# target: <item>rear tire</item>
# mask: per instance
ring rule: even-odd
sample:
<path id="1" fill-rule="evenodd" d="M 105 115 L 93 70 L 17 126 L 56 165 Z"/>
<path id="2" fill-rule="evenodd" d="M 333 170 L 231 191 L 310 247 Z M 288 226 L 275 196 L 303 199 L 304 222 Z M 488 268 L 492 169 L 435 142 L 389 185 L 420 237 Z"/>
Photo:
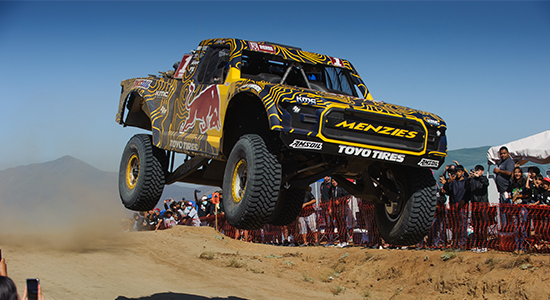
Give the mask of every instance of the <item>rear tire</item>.
<path id="1" fill-rule="evenodd" d="M 395 180 L 397 184 L 397 188 L 401 195 L 398 203 L 398 207 L 397 211 L 392 211 L 389 206 L 383 203 L 375 203 L 375 218 L 381 237 L 390 244 L 404 246 L 418 244 L 428 234 L 434 217 L 436 206 L 436 196 L 435 181 L 430 170 L 413 168 L 401 170 L 395 174 Z"/>
<path id="2" fill-rule="evenodd" d="M 226 218 L 229 224 L 240 229 L 253 230 L 262 228 L 267 222 L 274 210 L 278 196 L 281 178 L 281 166 L 274 154 L 268 151 L 265 141 L 258 134 L 248 134 L 241 137 L 232 149 L 227 162 L 223 181 L 224 199 L 224 210 Z"/>
<path id="3" fill-rule="evenodd" d="M 119 192 L 121 200 L 125 207 L 131 210 L 140 211 L 146 211 L 154 208 L 158 202 L 162 194 L 165 182 L 165 171 L 161 162 L 164 151 L 153 146 L 150 135 L 143 134 L 139 134 L 132 137 L 127 144 L 123 152 L 119 170 Z"/>
<path id="4" fill-rule="evenodd" d="M 292 188 L 288 190 L 281 189 L 275 210 L 270 221 L 268 223 L 272 225 L 279 226 L 285 226 L 290 224 L 296 220 L 300 213 L 303 205 L 305 196 L 306 194 L 306 190 L 299 188 Z"/>

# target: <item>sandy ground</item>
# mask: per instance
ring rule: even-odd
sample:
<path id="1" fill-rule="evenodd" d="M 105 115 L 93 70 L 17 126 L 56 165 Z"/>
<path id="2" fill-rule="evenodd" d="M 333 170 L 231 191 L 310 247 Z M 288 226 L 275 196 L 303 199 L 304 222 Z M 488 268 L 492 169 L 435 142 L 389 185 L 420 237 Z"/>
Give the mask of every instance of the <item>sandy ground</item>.
<path id="1" fill-rule="evenodd" d="M 208 227 L 195 228 L 178 226 L 169 230 L 154 232 L 123 233 L 115 231 L 94 231 L 62 232 L 55 234 L 0 236 L 0 248 L 7 262 L 9 274 L 21 291 L 27 277 L 39 277 L 46 299 L 149 299 L 160 300 L 183 299 L 385 299 L 550 299 L 550 255 L 517 255 L 500 252 L 491 252 L 480 254 L 468 252 L 451 253 L 442 251 L 369 249 L 352 247 L 342 249 L 318 247 L 285 247 L 248 243 L 227 238 Z M 444 260 L 441 255 L 447 255 L 450 259 Z"/>

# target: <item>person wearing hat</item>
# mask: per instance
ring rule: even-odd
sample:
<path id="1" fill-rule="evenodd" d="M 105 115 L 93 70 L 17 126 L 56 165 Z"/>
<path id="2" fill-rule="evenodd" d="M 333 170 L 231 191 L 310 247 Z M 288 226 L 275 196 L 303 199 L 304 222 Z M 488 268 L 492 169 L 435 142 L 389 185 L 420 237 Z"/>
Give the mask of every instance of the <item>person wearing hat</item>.
<path id="1" fill-rule="evenodd" d="M 172 228 L 176 223 L 173 212 L 170 210 L 166 210 L 163 215 L 163 217 L 161 221 L 159 221 L 155 229 L 156 232 L 160 227 L 161 230 L 166 229 Z"/>
<path id="2" fill-rule="evenodd" d="M 199 190 L 195 189 L 194 192 L 195 202 L 197 205 L 197 207 L 198 217 L 201 218 L 205 217 L 207 215 L 207 211 L 208 199 L 206 196 L 207 195 L 202 195 L 199 200 L 199 198 L 197 193 L 200 192 Z"/>
<path id="3" fill-rule="evenodd" d="M 184 218 L 184 224 L 188 226 L 199 227 L 200 227 L 200 220 L 198 216 L 197 210 L 194 207 L 192 202 L 188 201 L 186 203 L 185 201 Z"/>

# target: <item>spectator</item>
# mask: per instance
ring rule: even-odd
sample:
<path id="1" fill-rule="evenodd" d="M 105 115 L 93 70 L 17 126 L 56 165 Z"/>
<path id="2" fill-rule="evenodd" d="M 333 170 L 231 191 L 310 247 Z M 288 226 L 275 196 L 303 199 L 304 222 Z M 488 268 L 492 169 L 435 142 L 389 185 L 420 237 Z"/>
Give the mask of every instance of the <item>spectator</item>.
<path id="1" fill-rule="evenodd" d="M 165 199 L 164 202 L 164 208 L 165 210 L 169 210 L 171 205 L 173 205 L 171 204 L 176 202 L 171 198 L 167 199 Z"/>
<path id="2" fill-rule="evenodd" d="M 132 230 L 135 231 L 142 231 L 144 227 L 144 217 L 138 213 L 134 213 L 133 216 L 133 223 Z"/>
<path id="3" fill-rule="evenodd" d="M 543 190 L 542 195 L 540 198 L 540 203 L 538 204 L 545 205 L 549 205 L 550 203 L 550 178 L 547 177 L 543 179 L 542 184 Z"/>
<path id="4" fill-rule="evenodd" d="M 541 203 L 544 191 L 543 185 L 542 184 L 544 180 L 543 175 L 539 174 L 534 177 L 533 183 L 530 189 L 530 203 L 533 204 L 537 205 Z"/>
<path id="5" fill-rule="evenodd" d="M 3 300 L 18 300 L 18 296 L 17 289 L 14 282 L 8 277 L 1 275 L 0 276 L 0 299 Z"/>
<path id="6" fill-rule="evenodd" d="M 183 210 L 181 207 L 181 203 L 179 202 L 174 202 L 170 204 L 170 209 L 173 213 L 173 215 L 179 225 L 179 220 L 180 222 L 183 218 Z"/>
<path id="7" fill-rule="evenodd" d="M 175 224 L 176 226 L 176 220 L 172 211 L 171 210 L 167 210 L 163 215 L 163 219 L 159 222 L 158 223 L 155 229 L 156 232 L 159 229 L 164 230 L 162 229 L 167 229 L 172 228 Z"/>
<path id="8" fill-rule="evenodd" d="M 446 228 L 447 212 L 446 205 L 447 199 L 445 194 L 440 186 L 436 185 L 436 191 L 437 203 L 435 215 L 431 230 L 430 236 L 432 237 L 432 241 L 431 245 L 435 248 L 445 247 L 447 242 L 446 233 Z M 445 183 L 446 181 L 444 175 L 440 175 L 440 183 Z"/>
<path id="9" fill-rule="evenodd" d="M 536 166 L 532 166 L 528 167 L 528 178 L 529 184 L 532 184 L 533 181 L 536 176 L 540 174 L 540 169 Z"/>
<path id="10" fill-rule="evenodd" d="M 0 261 L 0 300 L 18 300 L 19 298 L 16 286 L 14 282 L 8 277 L 7 268 L 6 261 L 5 263 L 5 258 L 1 258 Z M 38 286 L 38 300 L 45 300 L 41 290 L 40 283 Z M 27 290 L 26 285 L 21 300 L 27 300 Z"/>
<path id="11" fill-rule="evenodd" d="M 496 176 L 495 180 L 500 197 L 499 198 L 499 203 L 510 203 L 508 193 L 508 188 L 512 174 L 515 165 L 509 154 L 507 147 L 502 146 L 499 150 L 499 154 L 501 159 L 498 164 L 493 171 Z"/>
<path id="12" fill-rule="evenodd" d="M 511 198 L 508 192 L 508 187 L 510 183 L 511 176 L 515 165 L 513 161 L 510 157 L 507 147 L 502 146 L 499 150 L 500 161 L 492 172 L 496 174 L 495 181 L 499 195 L 499 202 L 502 206 L 499 206 L 500 222 L 500 230 L 503 231 L 508 227 L 507 213 L 510 208 L 502 205 L 503 204 L 509 204 Z"/>
<path id="13" fill-rule="evenodd" d="M 299 230 L 299 234 L 301 235 L 303 243 L 299 246 L 308 246 L 307 237 L 307 228 L 309 227 L 310 231 L 314 234 L 315 245 L 319 244 L 317 227 L 316 222 L 316 218 L 317 218 L 314 207 L 316 206 L 316 200 L 311 191 L 311 187 L 308 187 L 308 191 L 306 191 L 301 211 L 298 220 Z"/>
<path id="14" fill-rule="evenodd" d="M 201 218 L 207 216 L 208 212 L 207 210 L 208 208 L 208 199 L 206 196 L 202 196 L 201 199 L 196 202 L 197 204 L 197 210 L 199 218 Z"/>
<path id="15" fill-rule="evenodd" d="M 487 252 L 487 231 L 489 219 L 486 211 L 488 202 L 488 190 L 489 182 L 486 176 L 484 176 L 484 167 L 480 165 L 476 165 L 474 171 L 471 171 L 466 185 L 469 190 L 470 195 L 470 199 L 472 203 L 472 224 L 474 232 L 473 246 L 472 251 L 478 253 L 483 252 Z"/>
<path id="16" fill-rule="evenodd" d="M 332 184 L 331 177 L 329 176 L 325 176 L 323 180 L 324 180 L 320 187 L 321 195 L 320 203 L 328 203 L 328 202 L 331 198 L 332 188 Z"/>
<path id="17" fill-rule="evenodd" d="M 332 195 L 332 182 L 330 176 L 325 176 L 321 184 L 320 189 L 321 197 L 319 202 L 319 206 L 321 209 L 319 219 L 320 219 L 319 226 L 324 226 L 324 233 L 328 235 L 328 240 L 325 246 L 333 246 L 334 223 L 331 215 L 328 209 Z"/>
<path id="18" fill-rule="evenodd" d="M 529 192 L 527 189 L 527 180 L 523 174 L 520 167 L 515 167 L 513 170 L 511 180 L 508 187 L 508 191 L 512 204 L 529 204 L 530 202 Z M 515 251 L 519 253 L 524 253 L 526 249 L 525 244 L 525 240 L 528 235 L 528 212 L 525 206 L 515 207 L 513 209 L 515 223 Z"/>
<path id="19" fill-rule="evenodd" d="M 184 210 L 184 224 L 188 226 L 199 227 L 200 227 L 200 220 L 198 216 L 197 210 L 193 206 L 192 202 L 189 201 L 185 203 L 186 206 Z"/>
<path id="20" fill-rule="evenodd" d="M 464 168 L 460 165 L 456 165 L 453 172 L 449 167 L 449 179 L 445 184 L 443 190 L 449 196 L 450 216 L 450 220 L 452 233 L 453 247 L 457 249 L 464 249 L 467 231 L 467 208 L 469 200 L 466 194 L 466 180 L 464 177 Z"/>
<path id="21" fill-rule="evenodd" d="M 529 198 L 529 191 L 527 187 L 527 180 L 523 174 L 520 167 L 515 167 L 513 170 L 511 180 L 507 190 L 510 198 L 510 202 L 514 204 L 526 204 L 530 202 Z"/>
<path id="22" fill-rule="evenodd" d="M 218 214 L 220 215 L 224 215 L 224 211 L 223 198 L 223 190 L 220 190 L 218 191 L 219 195 L 219 204 L 217 204 L 218 210 Z"/>
<path id="23" fill-rule="evenodd" d="M 149 217 L 149 221 L 150 229 L 153 230 L 158 224 L 162 219 L 161 212 L 159 208 L 155 208 L 152 213 Z"/>
<path id="24" fill-rule="evenodd" d="M 489 182 L 486 176 L 484 176 L 484 167 L 481 165 L 476 165 L 473 171 L 474 172 L 470 172 L 468 180 L 468 185 L 471 201 L 471 202 L 476 203 L 488 203 L 488 190 Z"/>
<path id="25" fill-rule="evenodd" d="M 329 213 L 336 221 L 336 228 L 337 226 L 339 244 L 337 244 L 337 247 L 341 248 L 349 246 L 348 242 L 348 233 L 346 221 L 347 211 L 347 204 L 349 193 L 339 186 L 338 187 L 338 182 L 334 179 L 332 179 L 332 201 L 330 206 L 329 204 Z"/>

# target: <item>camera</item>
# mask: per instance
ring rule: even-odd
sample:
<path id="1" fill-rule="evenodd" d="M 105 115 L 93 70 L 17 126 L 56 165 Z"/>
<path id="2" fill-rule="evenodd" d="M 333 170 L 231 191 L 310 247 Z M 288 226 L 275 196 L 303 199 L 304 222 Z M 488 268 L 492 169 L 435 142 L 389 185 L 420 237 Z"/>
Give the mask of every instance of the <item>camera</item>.
<path id="1" fill-rule="evenodd" d="M 39 279 L 37 278 L 28 278 L 27 281 L 27 296 L 28 300 L 37 300 L 38 298 L 38 291 Z"/>

